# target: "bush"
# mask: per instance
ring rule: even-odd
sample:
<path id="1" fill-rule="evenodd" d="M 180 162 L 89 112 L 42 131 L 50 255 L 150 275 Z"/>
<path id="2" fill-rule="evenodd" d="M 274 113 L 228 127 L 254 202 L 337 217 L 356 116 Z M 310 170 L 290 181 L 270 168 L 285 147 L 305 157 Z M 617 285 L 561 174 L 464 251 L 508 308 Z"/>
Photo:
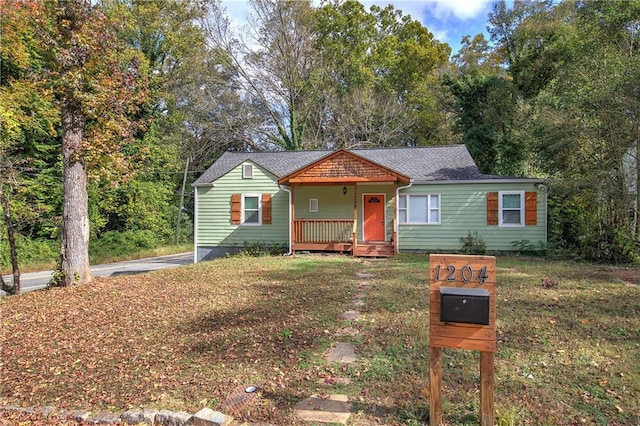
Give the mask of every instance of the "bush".
<path id="1" fill-rule="evenodd" d="M 36 263 L 41 262 L 43 263 L 54 262 L 60 257 L 60 243 L 58 240 L 32 239 L 26 238 L 20 235 L 15 235 L 18 254 L 18 258 L 19 264 Z M 10 251 L 8 241 L 4 238 L 0 238 L 0 269 L 7 270 L 11 268 Z"/>
<path id="2" fill-rule="evenodd" d="M 90 259 L 99 258 L 117 258 L 136 253 L 142 250 L 154 249 L 163 243 L 162 239 L 157 236 L 154 232 L 147 230 L 140 230 L 136 231 L 127 231 L 123 232 L 115 231 L 110 231 L 106 232 L 99 238 L 91 242 L 89 247 Z"/>
<path id="3" fill-rule="evenodd" d="M 287 251 L 287 244 L 281 244 L 273 243 L 255 242 L 251 243 L 245 242 L 243 249 L 236 255 L 241 256 L 257 257 L 264 256 L 279 256 L 285 254 Z"/>
<path id="4" fill-rule="evenodd" d="M 640 250 L 638 246 L 638 242 L 627 232 L 620 229 L 609 228 L 599 231 L 594 231 L 580 239 L 581 245 L 581 251 L 584 258 L 591 261 L 618 264 L 632 263 L 637 261 Z"/>
<path id="5" fill-rule="evenodd" d="M 519 240 L 511 242 L 512 247 L 516 249 L 517 253 L 525 255 L 535 255 L 542 256 L 550 254 L 554 249 L 554 244 L 550 242 L 546 243 L 542 241 L 535 243 L 525 239 L 526 240 Z"/>
<path id="6" fill-rule="evenodd" d="M 481 255 L 486 254 L 486 245 L 483 240 L 478 234 L 477 232 L 473 232 L 473 233 L 469 231 L 467 237 L 461 237 L 460 240 L 462 244 L 461 253 L 469 255 Z"/>

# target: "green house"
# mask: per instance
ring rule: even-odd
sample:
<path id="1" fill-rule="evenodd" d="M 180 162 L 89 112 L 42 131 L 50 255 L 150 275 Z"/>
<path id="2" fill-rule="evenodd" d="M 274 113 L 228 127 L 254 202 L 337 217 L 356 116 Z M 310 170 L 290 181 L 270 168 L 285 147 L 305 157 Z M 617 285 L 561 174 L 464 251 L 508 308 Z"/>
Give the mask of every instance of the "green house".
<path id="1" fill-rule="evenodd" d="M 193 183 L 195 194 L 195 262 L 236 252 L 251 244 L 284 245 L 293 253 L 297 251 L 333 251 L 362 256 L 390 256 L 400 252 L 425 251 L 457 251 L 462 247 L 461 238 L 476 232 L 489 250 L 504 251 L 514 250 L 513 241 L 546 242 L 546 217 L 547 201 L 545 187 L 540 179 L 504 177 L 482 174 L 464 145 L 430 147 L 361 149 L 330 151 L 226 152 Z"/>

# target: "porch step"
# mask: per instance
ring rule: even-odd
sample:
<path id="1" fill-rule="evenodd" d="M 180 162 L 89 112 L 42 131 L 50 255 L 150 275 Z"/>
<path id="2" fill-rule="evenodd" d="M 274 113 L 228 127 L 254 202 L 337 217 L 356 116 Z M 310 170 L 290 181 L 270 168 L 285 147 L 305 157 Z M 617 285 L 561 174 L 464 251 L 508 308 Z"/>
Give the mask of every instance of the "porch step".
<path id="1" fill-rule="evenodd" d="M 387 257 L 394 256 L 394 247 L 392 243 L 388 242 L 369 242 L 365 243 L 358 243 L 354 252 L 354 256 L 363 257 Z"/>

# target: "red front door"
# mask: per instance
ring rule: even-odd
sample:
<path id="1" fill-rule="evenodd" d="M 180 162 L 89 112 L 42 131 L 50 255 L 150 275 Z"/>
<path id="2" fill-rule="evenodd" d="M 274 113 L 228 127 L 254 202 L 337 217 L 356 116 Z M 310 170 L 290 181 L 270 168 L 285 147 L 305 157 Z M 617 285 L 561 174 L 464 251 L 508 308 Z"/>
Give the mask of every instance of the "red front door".
<path id="1" fill-rule="evenodd" d="M 364 231 L 364 241 L 385 241 L 385 194 L 365 194 L 363 201 L 363 213 L 364 219 L 363 223 Z"/>

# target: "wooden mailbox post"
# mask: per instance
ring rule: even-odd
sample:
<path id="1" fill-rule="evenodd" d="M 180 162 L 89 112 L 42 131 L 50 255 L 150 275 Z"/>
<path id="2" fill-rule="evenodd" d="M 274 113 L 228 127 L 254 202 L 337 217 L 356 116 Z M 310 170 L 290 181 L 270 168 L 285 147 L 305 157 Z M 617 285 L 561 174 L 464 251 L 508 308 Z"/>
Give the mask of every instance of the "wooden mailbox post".
<path id="1" fill-rule="evenodd" d="M 495 256 L 472 256 L 441 254 L 432 254 L 430 258 L 430 386 L 430 425 L 440 425 L 443 421 L 441 396 L 442 374 L 442 348 L 455 348 L 480 351 L 480 414 L 481 426 L 494 425 L 494 360 L 495 346 L 496 298 L 495 287 L 496 277 Z"/>

